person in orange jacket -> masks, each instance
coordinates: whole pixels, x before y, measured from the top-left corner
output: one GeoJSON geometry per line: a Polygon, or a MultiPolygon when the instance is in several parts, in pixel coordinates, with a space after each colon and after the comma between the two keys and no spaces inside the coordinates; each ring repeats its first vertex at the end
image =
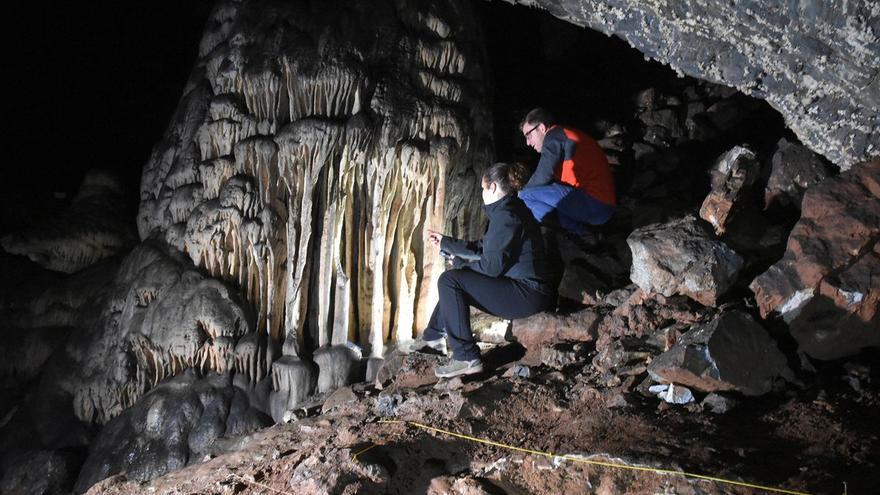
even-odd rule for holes
{"type": "Polygon", "coordinates": [[[578,129],[557,125],[554,116],[547,109],[538,107],[532,110],[525,116],[520,125],[527,144],[540,153],[540,159],[536,169],[519,195],[540,223],[555,210],[561,227],[576,234],[584,233],[589,225],[602,225],[610,219],[616,208],[616,198],[613,178],[604,152],[593,138],[578,129]]]}

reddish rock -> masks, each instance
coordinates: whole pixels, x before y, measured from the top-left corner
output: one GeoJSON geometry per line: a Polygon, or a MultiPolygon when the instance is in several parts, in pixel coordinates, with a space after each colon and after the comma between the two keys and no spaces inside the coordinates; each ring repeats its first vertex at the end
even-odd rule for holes
{"type": "Polygon", "coordinates": [[[760,171],[760,165],[754,152],[745,147],[737,146],[721,156],[711,171],[711,183],[712,189],[705,199],[700,210],[700,217],[710,223],[719,235],[725,232],[727,224],[735,207],[750,190],[760,171]]]}
{"type": "Polygon", "coordinates": [[[880,277],[880,244],[875,244],[875,251],[860,258],[855,264],[838,274],[825,277],[820,284],[818,294],[809,300],[789,325],[790,331],[804,352],[818,359],[835,359],[855,354],[865,347],[880,346],[880,277]]]}
{"type": "Polygon", "coordinates": [[[754,280],[751,286],[764,317],[772,311],[787,312],[797,308],[786,307],[797,291],[815,291],[825,276],[852,264],[863,253],[868,251],[880,235],[880,159],[855,167],[846,173],[826,181],[807,192],[804,199],[802,216],[790,234],[785,255],[782,260],[754,280]]]}
{"type": "Polygon", "coordinates": [[[566,315],[550,313],[542,313],[523,319],[512,321],[512,334],[516,341],[526,348],[526,355],[521,359],[526,365],[538,365],[541,361],[541,349],[560,342],[589,342],[595,340],[598,325],[602,317],[599,313],[591,309],[588,309],[566,315]]]}

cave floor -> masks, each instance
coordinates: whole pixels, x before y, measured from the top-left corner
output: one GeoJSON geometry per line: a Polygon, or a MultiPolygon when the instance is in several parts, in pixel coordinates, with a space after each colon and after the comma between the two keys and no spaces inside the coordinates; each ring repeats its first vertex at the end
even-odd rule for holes
{"type": "Polygon", "coordinates": [[[737,397],[735,407],[723,414],[713,414],[698,402],[675,406],[637,393],[631,380],[603,382],[586,360],[557,371],[543,366],[530,369],[530,377],[510,376],[512,363],[491,362],[483,374],[410,388],[398,380],[381,388],[357,383],[299,411],[302,418],[240,438],[221,441],[215,451],[186,468],[145,483],[126,480],[122,474],[93,486],[89,493],[284,494],[319,493],[460,493],[464,494],[533,493],[873,493],[880,477],[875,470],[880,454],[877,429],[880,388],[868,365],[850,363],[828,366],[813,379],[758,398],[737,397]],[[734,481],[740,485],[651,470],[656,468],[734,481]],[[479,442],[465,436],[552,455],[548,456],[479,442]],[[458,437],[417,425],[423,425],[462,435],[458,437]]]}

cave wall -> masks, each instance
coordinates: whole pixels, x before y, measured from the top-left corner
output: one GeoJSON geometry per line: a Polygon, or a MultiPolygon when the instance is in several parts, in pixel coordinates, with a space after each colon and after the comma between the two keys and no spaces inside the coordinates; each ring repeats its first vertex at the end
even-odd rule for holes
{"type": "Polygon", "coordinates": [[[734,87],[747,94],[766,100],[784,116],[787,124],[803,143],[845,170],[855,164],[880,155],[880,63],[880,3],[871,1],[807,0],[796,2],[779,2],[771,0],[732,1],[686,0],[671,2],[659,0],[506,0],[510,2],[541,8],[563,20],[621,38],[650,58],[668,64],[679,73],[734,87]]]}
{"type": "Polygon", "coordinates": [[[272,347],[292,357],[322,346],[355,341],[377,357],[388,340],[406,339],[426,323],[436,299],[434,282],[440,271],[439,253],[424,241],[428,227],[464,237],[476,235],[481,226],[478,176],[491,159],[491,125],[484,90],[484,57],[479,28],[469,2],[453,0],[419,3],[389,0],[346,2],[219,2],[207,23],[197,61],[180,104],[161,142],[156,145],[143,171],[138,224],[141,239],[156,238],[187,254],[197,266],[239,288],[257,311],[256,331],[268,333],[272,347]]]}

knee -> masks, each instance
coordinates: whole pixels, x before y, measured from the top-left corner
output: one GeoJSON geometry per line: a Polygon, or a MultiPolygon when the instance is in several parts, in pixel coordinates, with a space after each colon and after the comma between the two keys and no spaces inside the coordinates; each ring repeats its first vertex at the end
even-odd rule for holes
{"type": "Polygon", "coordinates": [[[462,271],[461,269],[452,269],[448,270],[441,274],[438,280],[438,288],[456,288],[460,287],[460,275],[462,271]]]}

